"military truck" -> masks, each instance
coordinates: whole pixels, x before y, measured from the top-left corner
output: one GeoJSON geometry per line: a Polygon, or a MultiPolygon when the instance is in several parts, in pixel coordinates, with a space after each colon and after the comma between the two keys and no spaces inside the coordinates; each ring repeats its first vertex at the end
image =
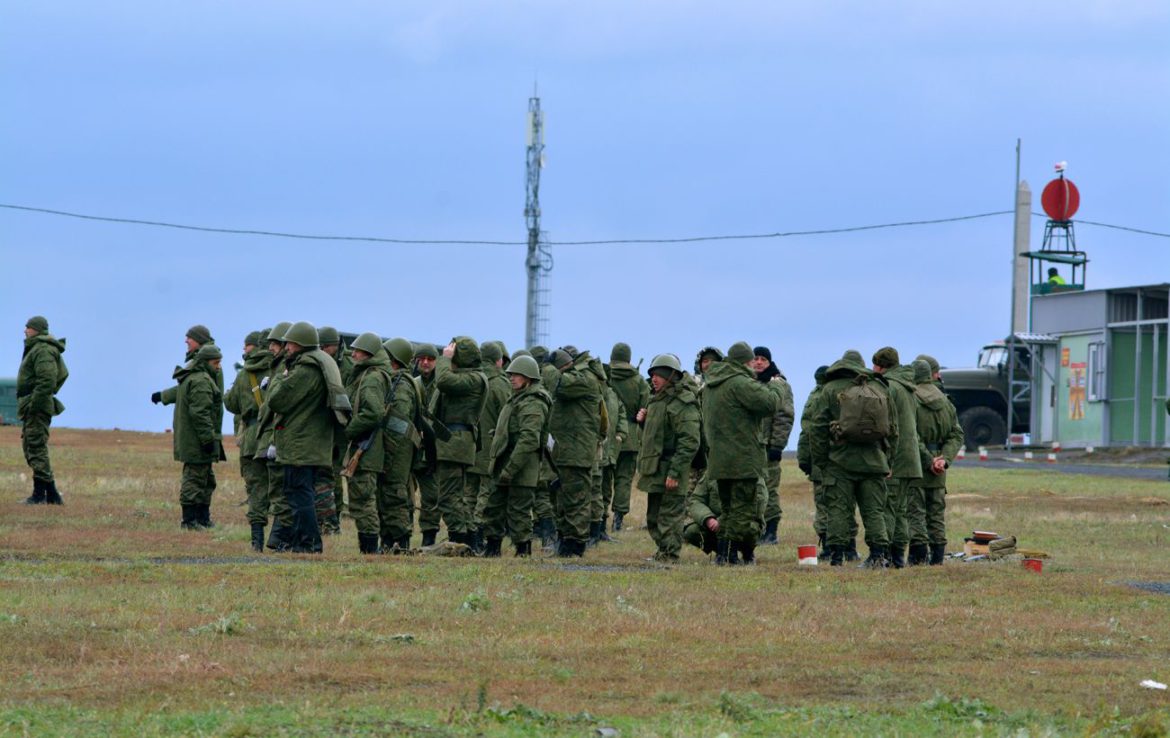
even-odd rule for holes
{"type": "Polygon", "coordinates": [[[1031,415],[1032,346],[1026,335],[1017,335],[1014,348],[1015,356],[1014,370],[1009,372],[1010,339],[985,345],[980,351],[975,368],[944,368],[940,370],[944,390],[955,405],[965,437],[967,450],[973,451],[978,448],[1006,444],[1008,433],[1008,398],[1014,398],[1011,433],[1028,433],[1031,415]]]}

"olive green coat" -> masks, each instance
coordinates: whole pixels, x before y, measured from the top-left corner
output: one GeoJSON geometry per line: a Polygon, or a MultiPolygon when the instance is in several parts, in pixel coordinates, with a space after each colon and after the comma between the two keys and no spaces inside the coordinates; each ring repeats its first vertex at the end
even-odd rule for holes
{"type": "Polygon", "coordinates": [[[638,423],[629,421],[624,404],[611,386],[602,385],[608,420],[607,432],[602,442],[599,457],[599,465],[604,466],[610,466],[615,464],[618,456],[630,434],[637,431],[631,430],[638,427],[638,423]]]}
{"type": "Polygon", "coordinates": [[[924,475],[920,460],[916,418],[917,410],[914,395],[916,386],[914,382],[913,367],[908,365],[902,365],[887,370],[883,375],[888,384],[893,402],[891,406],[897,413],[898,436],[891,458],[891,470],[893,478],[918,479],[924,475]]]}
{"type": "Polygon", "coordinates": [[[820,471],[812,462],[810,438],[813,419],[815,418],[822,395],[823,386],[816,386],[810,393],[805,403],[800,420],[800,434],[798,438],[797,454],[798,466],[803,470],[807,469],[810,479],[816,482],[820,482],[820,471]]]}
{"type": "Polygon", "coordinates": [[[921,479],[913,482],[912,486],[931,489],[946,487],[946,472],[936,476],[929,470],[934,458],[943,455],[949,466],[964,443],[964,435],[958,420],[955,408],[947,396],[930,381],[916,386],[915,395],[918,448],[923,474],[921,479]]]}
{"type": "Polygon", "coordinates": [[[493,430],[490,452],[492,459],[490,471],[497,484],[520,487],[537,487],[540,478],[542,454],[547,440],[552,399],[537,380],[518,392],[514,392],[502,409],[493,430]]]}
{"type": "MultiPolygon", "coordinates": [[[[161,404],[168,405],[175,403],[177,399],[178,385],[160,391],[161,399],[161,404]]],[[[214,378],[222,395],[226,386],[225,385],[222,368],[214,371],[214,378]]],[[[184,365],[175,367],[175,374],[182,369],[190,362],[195,359],[198,349],[186,353],[184,360],[184,365]]],[[[215,341],[210,341],[207,345],[215,345],[215,341]]]]}
{"type": "Polygon", "coordinates": [[[602,386],[605,381],[604,368],[586,352],[581,352],[571,365],[560,373],[553,397],[554,402],[550,427],[554,441],[553,460],[559,466],[592,467],[595,462],[602,431],[600,408],[602,401],[602,386]]]}
{"type": "Polygon", "coordinates": [[[238,441],[241,455],[245,457],[254,457],[257,449],[259,426],[258,421],[266,390],[259,386],[265,376],[269,373],[273,359],[272,355],[266,348],[255,348],[245,358],[243,368],[237,373],[231,388],[224,394],[224,405],[228,411],[235,415],[242,428],[238,441]],[[256,385],[254,389],[252,384],[254,379],[256,385]]]}
{"type": "Polygon", "coordinates": [[[259,411],[257,419],[256,443],[255,458],[264,458],[268,447],[274,443],[275,435],[276,416],[268,403],[268,397],[273,389],[284,377],[284,368],[286,364],[286,355],[271,356],[269,368],[265,376],[261,378],[261,383],[265,385],[262,389],[264,402],[259,411]]]}
{"type": "Polygon", "coordinates": [[[42,333],[25,339],[24,351],[17,378],[18,417],[23,419],[35,415],[50,417],[58,415],[64,410],[64,405],[54,397],[68,377],[68,371],[61,356],[65,349],[65,339],[58,339],[48,334],[42,333]]]}
{"type": "Polygon", "coordinates": [[[694,457],[699,447],[701,422],[698,396],[688,381],[680,380],[669,385],[659,393],[651,395],[645,416],[638,460],[639,490],[661,490],[667,478],[677,480],[684,491],[689,487],[689,477],[694,457]]]}
{"type": "Polygon", "coordinates": [[[274,414],[274,438],[277,462],[285,465],[331,467],[335,421],[333,412],[328,405],[328,389],[320,365],[312,359],[298,353],[289,358],[286,364],[288,374],[270,383],[266,404],[274,414]]]}
{"type": "Polygon", "coordinates": [[[650,388],[646,379],[630,364],[623,362],[612,362],[610,366],[610,375],[609,384],[617,394],[625,410],[630,429],[619,451],[624,452],[638,452],[641,447],[641,428],[634,420],[639,410],[647,407],[650,397],[650,388]]]}
{"type": "Polygon", "coordinates": [[[353,408],[352,415],[343,433],[347,444],[343,458],[346,464],[362,441],[372,437],[372,441],[358,463],[357,471],[383,472],[385,464],[385,447],[382,428],[387,411],[386,402],[390,381],[390,359],[383,348],[365,361],[353,365],[346,388],[353,408]]]}
{"type": "Polygon", "coordinates": [[[215,378],[215,371],[204,361],[196,359],[176,371],[173,378],[177,380],[173,419],[173,448],[175,461],[192,464],[209,464],[222,460],[222,448],[223,394],[215,378]],[[209,452],[202,447],[210,443],[212,448],[209,452]]]}
{"type": "Polygon", "coordinates": [[[456,341],[454,358],[440,356],[436,362],[435,377],[434,415],[452,431],[450,440],[437,442],[437,460],[472,466],[476,463],[480,416],[487,397],[487,379],[480,367],[481,363],[477,344],[471,339],[461,338],[456,341]]]}
{"type": "Polygon", "coordinates": [[[477,454],[475,464],[470,471],[485,476],[490,474],[492,438],[501,411],[513,393],[510,382],[505,376],[502,370],[493,363],[485,363],[482,370],[487,378],[488,393],[480,417],[479,429],[480,437],[480,450],[477,454]]]}
{"type": "Polygon", "coordinates": [[[761,428],[762,440],[766,449],[776,448],[783,449],[787,446],[794,424],[795,416],[793,392],[790,385],[782,374],[777,374],[764,385],[777,396],[777,410],[771,417],[763,419],[761,428]]]}
{"type": "Polygon", "coordinates": [[[746,365],[724,361],[716,361],[711,364],[706,373],[702,397],[703,434],[707,445],[707,476],[714,480],[759,478],[764,474],[766,459],[765,451],[760,432],[762,421],[776,413],[777,395],[755,379],[752,371],[746,365]]]}
{"type": "MultiPolygon", "coordinates": [[[[826,380],[812,423],[810,446],[812,465],[824,474],[830,464],[847,474],[854,474],[860,476],[886,476],[890,470],[891,449],[896,447],[898,435],[897,415],[891,398],[889,417],[891,434],[885,441],[858,443],[833,440],[829,425],[840,416],[840,394],[850,387],[859,373],[873,378],[873,373],[860,364],[841,359],[834,363],[826,374],[826,380]]],[[[832,484],[828,479],[822,479],[827,484],[832,484]]]]}

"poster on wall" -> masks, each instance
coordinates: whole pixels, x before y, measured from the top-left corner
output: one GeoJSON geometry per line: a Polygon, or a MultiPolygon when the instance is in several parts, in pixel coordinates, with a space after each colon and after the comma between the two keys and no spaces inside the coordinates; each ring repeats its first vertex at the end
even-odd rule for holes
{"type": "Polygon", "coordinates": [[[1068,384],[1069,388],[1069,420],[1083,420],[1085,416],[1085,407],[1087,384],[1087,363],[1082,362],[1078,363],[1070,363],[1068,384]]]}

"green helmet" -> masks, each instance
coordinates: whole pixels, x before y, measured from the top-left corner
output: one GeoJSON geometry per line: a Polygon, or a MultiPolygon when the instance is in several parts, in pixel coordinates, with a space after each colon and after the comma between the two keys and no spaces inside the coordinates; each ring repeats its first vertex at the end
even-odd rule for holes
{"type": "Polygon", "coordinates": [[[406,367],[410,365],[415,355],[411,342],[401,337],[391,339],[382,344],[392,359],[402,366],[406,367]]]}
{"type": "Polygon", "coordinates": [[[319,341],[320,345],[332,345],[340,343],[341,339],[338,330],[331,326],[321,326],[318,330],[319,341]]]}
{"type": "Polygon", "coordinates": [[[269,332],[267,335],[267,341],[272,342],[284,342],[284,336],[292,324],[289,322],[279,322],[269,332]]]}
{"type": "Polygon", "coordinates": [[[319,338],[317,329],[310,323],[304,321],[300,321],[290,326],[284,336],[283,340],[287,343],[295,343],[306,348],[317,348],[319,345],[319,338]]]}
{"type": "Polygon", "coordinates": [[[539,367],[536,361],[532,356],[523,355],[514,358],[505,370],[507,374],[518,374],[533,380],[539,380],[541,376],[539,367]]]}
{"type": "Polygon", "coordinates": [[[360,334],[352,343],[350,348],[363,351],[374,356],[382,347],[382,343],[380,337],[370,331],[360,334]]]}
{"type": "Polygon", "coordinates": [[[681,363],[678,357],[672,354],[661,354],[654,357],[649,368],[648,372],[652,373],[655,369],[666,368],[682,374],[682,370],[681,363]]]}

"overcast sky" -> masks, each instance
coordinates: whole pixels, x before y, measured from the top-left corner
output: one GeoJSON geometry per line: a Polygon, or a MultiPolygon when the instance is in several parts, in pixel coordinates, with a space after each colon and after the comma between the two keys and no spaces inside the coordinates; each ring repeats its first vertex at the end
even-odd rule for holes
{"type": "MultiPolygon", "coordinates": [[[[525,116],[535,81],[547,116],[547,166],[542,175],[543,224],[552,240],[660,238],[823,229],[968,215],[1012,208],[1016,138],[1023,138],[1023,177],[1038,195],[1060,159],[1082,192],[1081,219],[1170,232],[1170,5],[1163,1],[802,3],[654,1],[428,2],[8,2],[0,3],[0,161],[0,203],[217,227],[401,238],[524,241],[525,116]]],[[[204,322],[233,359],[246,332],[289,319],[438,341],[459,333],[519,346],[524,332],[524,249],[520,246],[398,246],[212,234],[95,222],[0,209],[3,262],[0,311],[9,339],[0,343],[0,374],[16,375],[25,319],[44,313],[54,334],[68,338],[64,426],[160,430],[171,426],[171,412],[148,403],[183,357],[186,328],[204,322]]],[[[631,342],[636,359],[675,351],[688,367],[698,347],[744,340],[770,346],[802,403],[814,368],[855,347],[867,355],[890,343],[908,359],[925,350],[951,366],[970,365],[981,344],[1009,331],[1012,218],[1000,216],[951,224],[759,241],[555,247],[550,344],[573,343],[607,359],[614,340],[631,342]]],[[[1170,281],[1170,240],[1081,224],[1077,241],[1089,254],[1090,289],[1170,281]]],[[[1038,249],[1045,221],[1032,221],[1032,246],[1038,249]]]]}

